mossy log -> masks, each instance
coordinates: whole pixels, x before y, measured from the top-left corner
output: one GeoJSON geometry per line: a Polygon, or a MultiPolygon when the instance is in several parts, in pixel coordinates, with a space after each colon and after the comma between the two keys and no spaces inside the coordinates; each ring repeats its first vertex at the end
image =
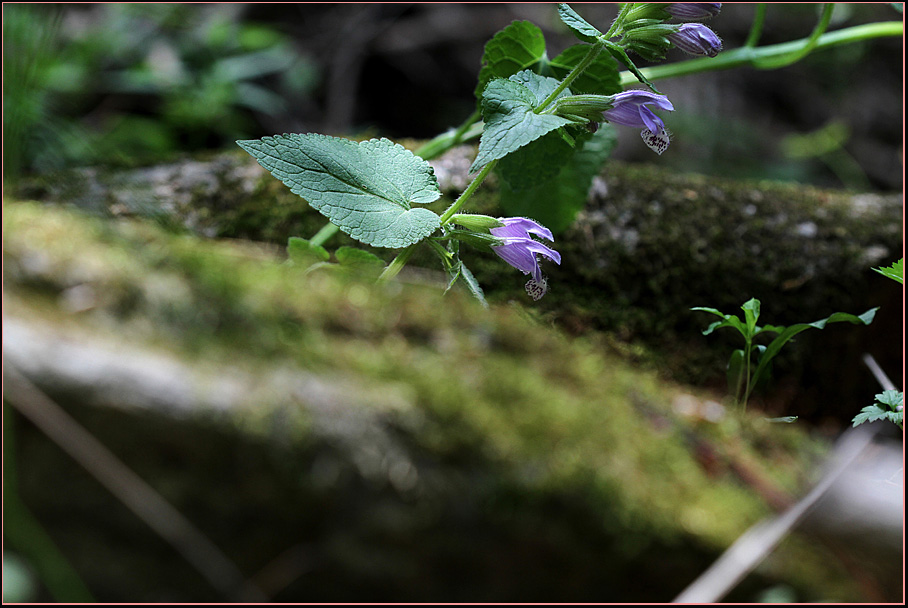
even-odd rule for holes
{"type": "MultiPolygon", "coordinates": [[[[750,525],[791,502],[812,480],[827,446],[796,425],[772,425],[757,413],[731,414],[704,392],[663,380],[604,350],[597,338],[571,338],[510,304],[484,309],[464,294],[399,282],[383,283],[341,272],[306,270],[284,264],[281,255],[253,243],[175,232],[143,219],[90,217],[81,211],[23,201],[4,204],[4,356],[200,528],[272,601],[609,601],[669,601],[750,525]]],[[[30,425],[15,417],[6,427],[4,465],[15,468],[16,485],[4,492],[20,495],[100,601],[226,601],[178,556],[30,425]]],[[[271,202],[249,215],[245,235],[278,242],[313,219],[244,161],[228,156],[208,162],[252,176],[248,188],[234,180],[230,202],[213,195],[181,217],[202,232],[239,235],[239,220],[254,194],[271,202]]],[[[732,600],[751,601],[771,585],[787,584],[801,601],[862,599],[848,572],[824,550],[794,536],[733,593],[732,600]]],[[[121,214],[114,204],[144,206],[144,199],[97,196],[83,204],[121,214]]]]}
{"type": "MultiPolygon", "coordinates": [[[[728,330],[705,337],[700,333],[713,319],[689,308],[704,305],[740,315],[740,305],[754,297],[762,301],[762,323],[785,325],[819,320],[839,311],[859,314],[878,305],[882,308],[871,327],[838,326],[802,335],[779,355],[775,367],[775,383],[759,406],[774,415],[792,415],[846,424],[878,388],[860,360],[869,351],[892,376],[904,367],[900,341],[891,337],[903,333],[900,286],[873,273],[872,266],[888,265],[902,255],[903,204],[901,194],[856,194],[774,182],[746,182],[666,172],[655,167],[609,163],[594,183],[587,205],[570,229],[557,236],[556,247],[564,256],[560,267],[548,266],[550,293],[534,307],[574,336],[603,331],[614,338],[613,346],[674,380],[722,389],[728,353],[741,346],[739,336],[728,330]]],[[[89,169],[32,181],[21,194],[28,197],[61,202],[113,216],[145,216],[207,236],[241,238],[284,247],[291,236],[309,237],[325,224],[325,219],[240,150],[141,169],[110,171],[89,169]]],[[[467,253],[465,258],[491,301],[524,300],[524,278],[494,256],[467,253]]],[[[443,190],[452,197],[465,187],[474,147],[461,146],[432,162],[443,190]]],[[[478,192],[473,210],[499,216],[494,175],[478,192]]],[[[439,267],[430,252],[410,264],[439,267]]],[[[330,245],[359,245],[340,233],[330,245]]],[[[377,254],[389,260],[395,252],[380,249],[377,254]]],[[[435,205],[440,210],[451,201],[447,196],[435,205]]]]}

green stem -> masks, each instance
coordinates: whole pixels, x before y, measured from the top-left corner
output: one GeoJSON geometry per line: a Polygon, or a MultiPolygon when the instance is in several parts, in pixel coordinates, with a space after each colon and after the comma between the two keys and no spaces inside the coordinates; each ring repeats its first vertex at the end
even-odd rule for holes
{"type": "MultiPolygon", "coordinates": [[[[797,51],[809,42],[810,38],[756,48],[740,48],[720,53],[716,58],[705,57],[666,65],[648,67],[640,70],[648,79],[655,80],[688,75],[708,71],[714,71],[749,65],[756,67],[755,63],[765,59],[783,56],[797,51]]],[[[817,51],[841,45],[874,38],[898,36],[903,36],[903,22],[889,21],[861,25],[823,34],[817,41],[812,50],[817,51]]],[[[620,73],[622,87],[638,82],[636,77],[628,71],[620,73]]]]}
{"type": "Polygon", "coordinates": [[[426,241],[436,252],[442,260],[446,270],[450,271],[451,265],[452,254],[446,249],[436,240],[432,238],[428,238],[426,241]]]}
{"type": "Polygon", "coordinates": [[[618,15],[612,23],[608,31],[603,36],[603,38],[608,39],[613,37],[623,24],[625,18],[633,3],[623,3],[620,11],[618,15]]]}
{"type": "Polygon", "coordinates": [[[379,277],[379,280],[389,280],[395,277],[406,264],[414,252],[418,243],[415,243],[402,250],[391,262],[385,269],[379,277]]]}
{"type": "Polygon", "coordinates": [[[597,42],[592,44],[587,54],[571,71],[549,96],[540,104],[533,111],[538,114],[557,98],[595,59],[601,51],[603,47],[603,42],[597,42]]]}
{"type": "Polygon", "coordinates": [[[750,48],[755,47],[761,35],[766,13],[766,3],[758,3],[756,7],[754,18],[748,37],[744,44],[744,48],[750,48]]]}
{"type": "Polygon", "coordinates": [[[742,412],[746,410],[747,404],[751,390],[751,366],[752,346],[751,339],[746,339],[745,356],[745,384],[744,382],[745,390],[742,405],[742,412]]]}
{"type": "MultiPolygon", "coordinates": [[[[456,129],[449,130],[437,136],[424,144],[414,152],[418,156],[426,160],[432,159],[465,140],[470,138],[477,124],[481,124],[481,114],[478,108],[456,129]]],[[[478,132],[477,135],[481,132],[481,126],[478,132]]]]}
{"type": "Polygon", "coordinates": [[[788,66],[804,58],[814,49],[820,37],[826,30],[830,22],[834,8],[834,3],[828,3],[824,5],[823,12],[818,23],[811,35],[800,49],[782,57],[766,59],[754,63],[754,67],[758,69],[776,69],[788,66]]]}
{"type": "Polygon", "coordinates": [[[444,213],[440,219],[441,225],[445,225],[450,221],[451,217],[457,213],[476,190],[498,162],[497,159],[488,163],[477,175],[464,191],[444,213]]]}
{"type": "MultiPolygon", "coordinates": [[[[765,14],[765,7],[758,5],[754,23],[744,47],[723,52],[714,58],[701,58],[664,65],[643,68],[638,71],[648,80],[658,80],[710,71],[716,71],[749,65],[756,67],[756,63],[766,59],[785,56],[804,48],[811,38],[755,48],[763,23],[757,23],[765,14]]],[[[826,33],[819,37],[810,51],[815,51],[864,40],[883,37],[903,36],[903,22],[890,21],[866,24],[826,33]]],[[[416,154],[427,160],[436,157],[457,144],[474,139],[482,133],[483,123],[474,120],[475,113],[457,129],[448,131],[435,137],[417,150],[416,154]]],[[[629,70],[620,73],[622,87],[637,83],[638,79],[629,70]]]]}
{"type": "Polygon", "coordinates": [[[332,223],[329,222],[318,231],[309,241],[311,245],[321,246],[339,231],[338,227],[332,223]]]}

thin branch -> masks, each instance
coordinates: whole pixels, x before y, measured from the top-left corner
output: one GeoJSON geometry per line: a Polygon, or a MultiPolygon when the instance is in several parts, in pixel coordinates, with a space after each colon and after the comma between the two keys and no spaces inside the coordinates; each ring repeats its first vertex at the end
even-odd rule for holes
{"type": "Polygon", "coordinates": [[[268,599],[261,591],[249,583],[234,563],[192,523],[44,393],[33,384],[4,356],[3,376],[4,384],[4,399],[27,418],[82,466],[127,507],[177,550],[216,589],[231,600],[262,601],[268,599]]]}

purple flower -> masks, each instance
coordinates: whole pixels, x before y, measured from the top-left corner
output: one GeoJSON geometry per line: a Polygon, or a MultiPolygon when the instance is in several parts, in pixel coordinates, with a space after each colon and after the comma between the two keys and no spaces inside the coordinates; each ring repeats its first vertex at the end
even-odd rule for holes
{"type": "Polygon", "coordinates": [[[613,107],[603,112],[603,116],[606,121],[628,126],[646,129],[655,134],[662,133],[665,129],[662,119],[646,106],[650,103],[663,110],[673,111],[673,106],[666,96],[640,90],[629,90],[612,96],[613,107]]]}
{"type": "Polygon", "coordinates": [[[672,3],[665,7],[666,11],[675,18],[688,21],[704,19],[716,16],[720,11],[721,7],[721,3],[672,3]]]}
{"type": "MultiPolygon", "coordinates": [[[[491,234],[503,240],[504,244],[500,246],[493,246],[492,250],[507,263],[525,274],[531,274],[534,285],[546,285],[536,255],[540,254],[560,265],[561,257],[559,253],[531,237],[530,234],[535,234],[550,241],[554,240],[551,231],[531,219],[519,218],[498,218],[505,226],[490,229],[491,234]]],[[[541,295],[533,299],[538,299],[541,295]]]]}
{"type": "Polygon", "coordinates": [[[711,57],[715,57],[722,48],[722,43],[720,39],[711,29],[704,25],[695,23],[687,23],[679,26],[676,31],[667,35],[668,39],[678,48],[687,53],[695,55],[705,55],[711,57]]]}

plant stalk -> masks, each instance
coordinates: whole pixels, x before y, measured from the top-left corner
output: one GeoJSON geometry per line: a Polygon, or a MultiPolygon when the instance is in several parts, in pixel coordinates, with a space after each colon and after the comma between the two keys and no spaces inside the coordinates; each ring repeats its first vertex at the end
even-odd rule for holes
{"type": "Polygon", "coordinates": [[[488,163],[476,176],[464,191],[444,213],[440,219],[441,226],[447,224],[450,220],[452,216],[458,212],[481,184],[487,176],[497,164],[497,159],[488,163]]]}
{"type": "Polygon", "coordinates": [[[554,101],[595,59],[601,51],[604,46],[602,42],[597,42],[592,44],[587,54],[571,71],[548,97],[538,106],[534,109],[534,113],[539,113],[554,101]]]}

